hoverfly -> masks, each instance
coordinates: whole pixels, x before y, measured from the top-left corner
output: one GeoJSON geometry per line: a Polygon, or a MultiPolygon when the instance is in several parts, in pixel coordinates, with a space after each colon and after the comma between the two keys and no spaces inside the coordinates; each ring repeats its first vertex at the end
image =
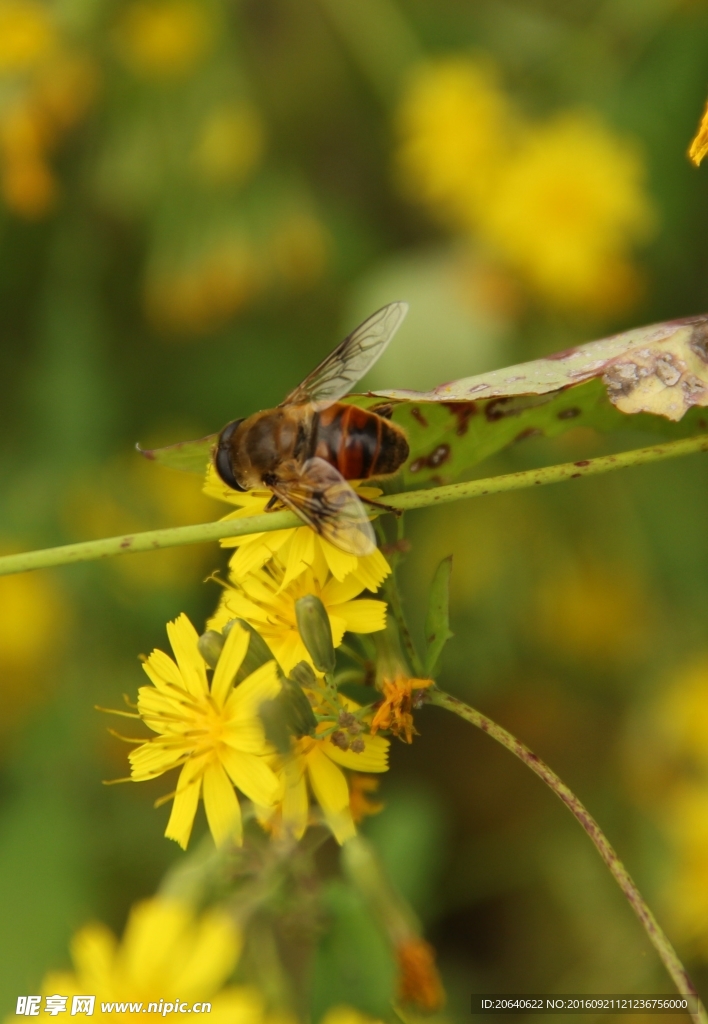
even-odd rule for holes
{"type": "MultiPolygon", "coordinates": [[[[410,451],[404,431],[380,414],[338,402],[378,359],[399,327],[409,308],[405,302],[394,302],[380,309],[353,331],[275,408],[232,421],[217,435],[171,447],[177,455],[179,449],[209,450],[217,474],[228,487],[241,492],[265,487],[273,493],[265,509],[272,509],[279,503],[293,510],[301,519],[338,548],[361,557],[375,549],[374,532],[362,502],[348,482],[393,474],[403,465],[410,451]]],[[[164,461],[169,448],[142,454],[164,461]]]]}

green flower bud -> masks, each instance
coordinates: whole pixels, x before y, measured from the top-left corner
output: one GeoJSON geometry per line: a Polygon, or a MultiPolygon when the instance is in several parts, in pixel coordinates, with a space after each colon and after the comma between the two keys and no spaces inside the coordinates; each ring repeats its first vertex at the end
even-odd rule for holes
{"type": "Polygon", "coordinates": [[[210,668],[214,669],[217,664],[226,639],[223,634],[212,630],[208,630],[199,637],[197,645],[199,652],[206,663],[210,668]]]}
{"type": "Polygon", "coordinates": [[[335,665],[335,655],[330,621],[322,601],[314,595],[307,595],[296,602],[296,616],[299,633],[312,659],[316,669],[321,672],[330,673],[334,671],[335,665]]]}

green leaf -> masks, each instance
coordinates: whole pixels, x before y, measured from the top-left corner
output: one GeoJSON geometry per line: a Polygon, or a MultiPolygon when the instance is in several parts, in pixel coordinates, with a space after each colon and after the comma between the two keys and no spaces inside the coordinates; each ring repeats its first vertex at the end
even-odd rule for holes
{"type": "Polygon", "coordinates": [[[162,466],[200,474],[204,475],[211,460],[212,450],[218,439],[219,434],[215,433],[193,441],[184,441],[169,446],[156,449],[144,449],[137,443],[136,450],[147,459],[162,466]]]}
{"type": "Polygon", "coordinates": [[[449,584],[452,567],[452,556],[448,556],[441,561],[434,575],[430,591],[428,607],[425,622],[425,637],[426,649],[424,661],[424,668],[426,675],[432,677],[435,673],[440,656],[446,643],[453,635],[449,628],[449,584]]]}

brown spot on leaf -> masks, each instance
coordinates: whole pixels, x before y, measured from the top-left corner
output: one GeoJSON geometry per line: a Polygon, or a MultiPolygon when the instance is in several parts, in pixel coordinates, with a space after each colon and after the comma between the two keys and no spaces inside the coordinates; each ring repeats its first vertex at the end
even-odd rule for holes
{"type": "Polygon", "coordinates": [[[489,402],[485,409],[485,415],[488,421],[495,422],[508,416],[517,414],[519,410],[513,409],[507,409],[503,408],[510,402],[510,397],[500,397],[489,402]]]}
{"type": "Polygon", "coordinates": [[[545,357],[549,360],[556,361],[563,360],[570,357],[578,351],[577,347],[572,347],[556,353],[551,354],[545,357]]]}
{"type": "Polygon", "coordinates": [[[577,407],[572,407],[562,410],[556,415],[559,420],[566,420],[576,418],[582,414],[582,410],[577,407]]]}
{"type": "Polygon", "coordinates": [[[670,353],[665,353],[657,358],[655,366],[655,372],[657,377],[668,387],[674,386],[681,379],[681,372],[675,364],[673,357],[670,353]]]}
{"type": "Polygon", "coordinates": [[[442,404],[447,409],[456,417],[458,421],[456,429],[456,434],[461,437],[467,432],[468,428],[469,419],[477,413],[476,403],[472,402],[447,402],[442,404]]]}
{"type": "Polygon", "coordinates": [[[688,405],[696,404],[701,397],[705,394],[706,388],[703,382],[693,375],[688,375],[683,381],[682,386],[688,405]]]}
{"type": "Polygon", "coordinates": [[[703,362],[708,363],[708,324],[703,322],[694,326],[691,333],[691,339],[688,345],[691,349],[703,362]]]}
{"type": "Polygon", "coordinates": [[[411,415],[422,427],[427,428],[428,426],[428,422],[424,415],[421,411],[416,405],[411,408],[411,415]]]}
{"type": "Polygon", "coordinates": [[[426,466],[426,459],[419,457],[412,462],[409,467],[409,473],[416,473],[426,466]]]}
{"type": "Polygon", "coordinates": [[[439,444],[428,457],[427,464],[430,468],[436,468],[443,464],[450,458],[451,450],[449,444],[439,444]]]}
{"type": "Polygon", "coordinates": [[[629,395],[639,382],[640,376],[638,368],[635,363],[618,363],[609,369],[603,376],[603,380],[611,398],[629,395]]]}
{"type": "Polygon", "coordinates": [[[574,465],[578,467],[585,467],[589,465],[590,465],[590,460],[581,460],[575,462],[574,465]]]}
{"type": "Polygon", "coordinates": [[[528,427],[520,432],[514,439],[515,442],[519,442],[533,437],[544,436],[544,432],[540,428],[532,427],[528,427]]]}

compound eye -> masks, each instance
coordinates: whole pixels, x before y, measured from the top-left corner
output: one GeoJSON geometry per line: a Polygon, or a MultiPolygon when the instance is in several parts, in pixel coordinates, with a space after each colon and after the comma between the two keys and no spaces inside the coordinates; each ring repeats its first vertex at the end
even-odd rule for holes
{"type": "Polygon", "coordinates": [[[216,472],[224,483],[232,489],[243,492],[247,489],[242,486],[235,477],[233,469],[229,442],[233,434],[243,420],[237,420],[227,425],[221,433],[214,461],[216,472]]]}

